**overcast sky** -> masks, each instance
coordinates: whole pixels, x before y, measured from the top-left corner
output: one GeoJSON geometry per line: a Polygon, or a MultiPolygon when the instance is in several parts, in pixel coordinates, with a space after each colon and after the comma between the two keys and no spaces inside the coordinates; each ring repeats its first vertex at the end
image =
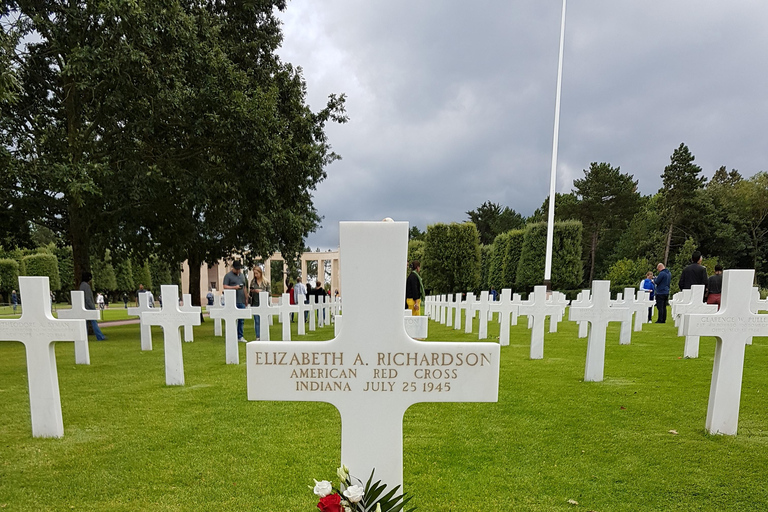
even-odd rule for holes
{"type": "MultiPolygon", "coordinates": [[[[339,220],[379,220],[387,216],[426,229],[428,224],[467,220],[466,212],[488,200],[510,207],[527,216],[543,203],[549,189],[562,0],[364,0],[290,0],[283,15],[285,40],[279,55],[285,60],[303,68],[311,109],[320,110],[330,93],[346,93],[349,123],[327,127],[331,145],[344,158],[327,167],[328,176],[313,195],[323,226],[306,241],[311,248],[337,248],[339,220]]],[[[685,142],[708,178],[721,164],[749,176],[768,167],[768,0],[587,0],[569,0],[567,13],[559,147],[557,192],[569,192],[591,162],[607,162],[634,176],[643,195],[656,192],[661,187],[661,174],[675,148],[685,142]]]]}

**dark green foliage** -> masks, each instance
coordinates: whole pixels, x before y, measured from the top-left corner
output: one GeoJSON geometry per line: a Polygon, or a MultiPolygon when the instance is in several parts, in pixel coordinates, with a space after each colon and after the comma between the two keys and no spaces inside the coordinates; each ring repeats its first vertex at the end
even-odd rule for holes
{"type": "Polygon", "coordinates": [[[159,287],[156,291],[153,287],[153,283],[149,263],[146,261],[142,263],[134,261],[132,265],[134,284],[137,290],[139,285],[143,285],[145,289],[154,291],[153,293],[159,292],[159,287]]]}
{"type": "Polygon", "coordinates": [[[476,291],[485,290],[490,290],[491,286],[490,281],[490,267],[493,254],[493,245],[481,245],[481,275],[479,287],[476,291]]]}
{"type": "Polygon", "coordinates": [[[504,264],[509,236],[506,232],[495,237],[492,247],[490,258],[488,265],[488,284],[498,290],[503,289],[503,280],[504,264]]]}
{"type": "MultiPolygon", "coordinates": [[[[655,271],[655,264],[646,259],[633,260],[629,259],[622,259],[615,262],[609,269],[604,279],[611,281],[611,292],[614,294],[619,292],[623,292],[623,289],[629,287],[638,288],[640,283],[645,278],[647,271],[655,271]]],[[[591,287],[590,282],[585,285],[591,287]]]]}
{"type": "Polygon", "coordinates": [[[660,211],[667,227],[664,260],[666,264],[672,247],[678,245],[680,236],[674,236],[679,233],[687,236],[702,206],[697,191],[701,189],[706,181],[705,177],[701,176],[702,168],[693,163],[695,158],[686,145],[682,142],[679,147],[674,150],[670,158],[670,164],[666,166],[662,175],[663,184],[660,190],[660,211]]]}
{"type": "Polygon", "coordinates": [[[680,291],[678,284],[683,269],[691,263],[691,257],[694,251],[698,250],[698,246],[692,238],[688,238],[685,242],[679,249],[675,255],[673,264],[670,268],[670,272],[672,277],[670,287],[670,296],[680,291]]]}
{"type": "Polygon", "coordinates": [[[67,296],[65,300],[69,300],[69,291],[75,289],[74,269],[71,246],[67,246],[65,247],[56,247],[53,251],[57,258],[61,283],[61,291],[68,292],[64,294],[67,296]]]}
{"type": "MultiPolygon", "coordinates": [[[[19,272],[19,263],[14,259],[4,258],[0,260],[0,290],[3,294],[4,298],[7,298],[12,290],[19,290],[18,280],[19,272]]],[[[5,300],[5,302],[10,302],[9,300],[5,300]]]]}
{"type": "Polygon", "coordinates": [[[408,245],[408,262],[417,261],[421,262],[423,260],[425,243],[422,239],[410,239],[408,245]]]}
{"type": "Polygon", "coordinates": [[[474,225],[470,223],[458,224],[454,223],[449,225],[439,224],[428,226],[425,237],[424,254],[422,263],[424,287],[432,293],[443,294],[475,290],[480,283],[480,271],[481,257],[478,231],[474,225]]]}
{"type": "Polygon", "coordinates": [[[111,252],[107,249],[102,257],[95,257],[91,258],[91,265],[93,276],[93,280],[92,284],[94,291],[107,292],[111,292],[117,290],[117,283],[115,270],[112,264],[111,252]]]}
{"type": "MultiPolygon", "coordinates": [[[[583,270],[581,260],[581,242],[582,224],[578,221],[555,222],[553,241],[552,277],[551,282],[553,289],[574,289],[581,284],[583,277],[583,270]]],[[[516,282],[518,290],[530,290],[536,285],[543,284],[545,265],[547,223],[536,223],[527,225],[517,271],[516,282]]]]}
{"type": "Polygon", "coordinates": [[[487,201],[476,209],[466,212],[470,222],[474,223],[478,231],[480,238],[480,243],[486,245],[493,243],[496,236],[507,231],[524,227],[525,223],[524,217],[509,207],[503,207],[490,201],[487,201]]]}
{"type": "MultiPolygon", "coordinates": [[[[149,258],[149,267],[151,286],[147,287],[155,294],[159,294],[161,291],[161,286],[164,285],[173,284],[169,265],[164,261],[154,256],[149,258]]],[[[184,293],[184,291],[180,291],[180,293],[184,293]]]]}
{"type": "Polygon", "coordinates": [[[120,260],[114,265],[116,281],[116,290],[123,292],[128,292],[129,295],[135,291],[137,287],[134,283],[133,273],[131,261],[125,257],[124,259],[120,260]]]}
{"type": "Polygon", "coordinates": [[[50,290],[60,290],[61,284],[57,259],[55,255],[46,252],[46,253],[31,254],[23,257],[23,263],[24,275],[31,276],[45,276],[49,277],[50,290]]]}
{"type": "Polygon", "coordinates": [[[588,170],[584,170],[584,178],[574,180],[574,193],[578,200],[576,207],[577,218],[584,224],[584,249],[587,256],[587,281],[592,281],[595,275],[596,261],[602,243],[607,239],[609,249],[612,245],[610,239],[615,240],[629,224],[640,207],[640,195],[637,189],[637,183],[631,175],[621,173],[619,167],[615,168],[606,163],[593,162],[588,170]]]}
{"type": "Polygon", "coordinates": [[[518,230],[513,230],[506,233],[507,237],[506,250],[503,260],[502,279],[502,284],[501,288],[510,288],[517,291],[517,274],[525,236],[526,230],[522,229],[518,230]]]}

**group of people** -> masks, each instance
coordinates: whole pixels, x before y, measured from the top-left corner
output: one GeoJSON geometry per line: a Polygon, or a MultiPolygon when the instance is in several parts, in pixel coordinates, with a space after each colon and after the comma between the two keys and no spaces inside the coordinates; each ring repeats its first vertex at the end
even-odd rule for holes
{"type": "MultiPolygon", "coordinates": [[[[722,289],[722,277],[723,267],[719,264],[715,266],[715,272],[714,276],[708,276],[706,268],[702,265],[702,254],[698,251],[693,251],[690,264],[683,269],[678,284],[680,291],[689,289],[694,285],[705,285],[705,299],[708,304],[716,304],[719,309],[722,289]]],[[[663,263],[658,263],[657,268],[658,273],[655,277],[651,271],[646,274],[646,278],[640,283],[640,289],[646,291],[654,301],[659,314],[656,323],[666,323],[671,281],[672,275],[663,263]]],[[[653,307],[648,308],[648,322],[652,323],[653,307]]]]}
{"type": "MultiPolygon", "coordinates": [[[[254,270],[254,275],[249,284],[248,280],[242,271],[242,263],[238,260],[233,263],[232,268],[224,277],[222,284],[224,290],[231,289],[236,291],[236,308],[243,309],[249,306],[260,307],[260,292],[270,292],[270,283],[264,278],[262,269],[257,266],[254,270]]],[[[286,280],[286,291],[289,295],[291,304],[299,304],[299,300],[307,305],[313,296],[322,296],[328,294],[318,280],[314,288],[308,281],[306,288],[300,277],[295,284],[286,280]]],[[[237,324],[237,334],[239,342],[246,342],[244,335],[244,320],[240,319],[237,324]]],[[[254,327],[257,342],[261,336],[260,315],[253,315],[254,327]]],[[[305,312],[304,322],[308,320],[308,312],[305,312]]],[[[212,302],[212,294],[210,292],[209,306],[212,302]]],[[[294,314],[291,314],[291,322],[294,322],[294,314]]],[[[338,289],[335,294],[338,296],[338,289]]]]}

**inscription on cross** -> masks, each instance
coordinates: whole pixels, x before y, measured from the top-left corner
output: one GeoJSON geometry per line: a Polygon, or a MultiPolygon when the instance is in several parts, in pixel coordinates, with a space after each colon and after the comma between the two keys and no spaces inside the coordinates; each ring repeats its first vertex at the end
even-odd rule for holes
{"type": "Polygon", "coordinates": [[[151,326],[143,320],[142,312],[155,310],[149,305],[149,295],[146,293],[141,293],[138,295],[139,303],[138,307],[130,307],[126,309],[129,316],[140,316],[140,326],[141,350],[145,351],[152,350],[152,341],[151,326]]]}
{"type": "Polygon", "coordinates": [[[590,323],[584,380],[588,382],[601,382],[604,377],[604,371],[606,332],[608,323],[612,321],[620,322],[625,314],[623,310],[611,307],[610,281],[593,281],[589,306],[579,306],[575,303],[571,304],[569,311],[569,321],[586,321],[590,323]]]}
{"type": "Polygon", "coordinates": [[[163,300],[162,308],[152,308],[148,311],[142,312],[142,322],[150,325],[156,325],[163,328],[166,378],[166,385],[184,385],[184,375],[182,345],[179,330],[185,325],[200,325],[200,307],[193,307],[193,311],[183,311],[179,310],[178,293],[178,287],[174,285],[161,285],[161,293],[163,300]]]}
{"type": "Polygon", "coordinates": [[[236,308],[236,296],[237,290],[231,289],[224,290],[225,302],[224,307],[216,308],[210,310],[210,318],[217,320],[223,320],[225,323],[225,352],[226,364],[239,364],[239,351],[237,333],[237,320],[241,319],[245,320],[251,318],[251,313],[247,308],[243,309],[236,308]]]}
{"type": "MultiPolygon", "coordinates": [[[[101,320],[101,312],[99,309],[89,310],[85,308],[84,291],[72,290],[71,294],[72,308],[59,310],[57,313],[58,319],[68,319],[97,320],[101,320]]],[[[90,360],[88,340],[87,335],[74,341],[75,360],[76,364],[90,365],[90,360]]]]}
{"type": "Polygon", "coordinates": [[[723,277],[721,307],[718,312],[711,314],[687,314],[683,317],[684,335],[709,336],[716,336],[715,354],[706,421],[706,429],[709,433],[732,435],[737,433],[746,342],[754,336],[768,336],[768,315],[755,314],[751,309],[752,287],[755,270],[724,270],[723,277]]]}
{"type": "Polygon", "coordinates": [[[32,431],[33,437],[62,437],[64,432],[54,342],[59,341],[72,341],[87,336],[85,321],[80,319],[66,320],[56,319],[51,315],[49,277],[36,277],[20,276],[19,281],[20,292],[25,303],[20,319],[0,320],[0,341],[19,341],[25,345],[27,365],[32,431]]]}
{"type": "Polygon", "coordinates": [[[320,401],[331,403],[339,410],[342,424],[341,461],[359,474],[370,474],[375,467],[377,478],[391,486],[402,485],[402,417],[410,405],[421,402],[492,402],[498,399],[499,345],[495,343],[468,343],[418,342],[406,335],[403,319],[404,275],[407,255],[408,223],[345,223],[340,224],[340,253],[344,276],[344,321],[337,337],[327,342],[252,342],[247,345],[248,399],[254,400],[320,401]],[[369,284],[371,274],[382,276],[375,294],[371,295],[369,284]]]}

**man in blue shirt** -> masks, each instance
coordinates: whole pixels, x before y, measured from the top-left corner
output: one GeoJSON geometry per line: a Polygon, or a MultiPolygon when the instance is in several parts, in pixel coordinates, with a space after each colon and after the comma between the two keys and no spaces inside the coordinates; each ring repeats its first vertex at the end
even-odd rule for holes
{"type": "Polygon", "coordinates": [[[667,315],[667,306],[669,297],[671,278],[671,274],[669,270],[665,268],[665,264],[659,263],[657,266],[658,274],[654,281],[656,288],[656,306],[658,310],[658,319],[656,323],[665,323],[667,315]]]}

